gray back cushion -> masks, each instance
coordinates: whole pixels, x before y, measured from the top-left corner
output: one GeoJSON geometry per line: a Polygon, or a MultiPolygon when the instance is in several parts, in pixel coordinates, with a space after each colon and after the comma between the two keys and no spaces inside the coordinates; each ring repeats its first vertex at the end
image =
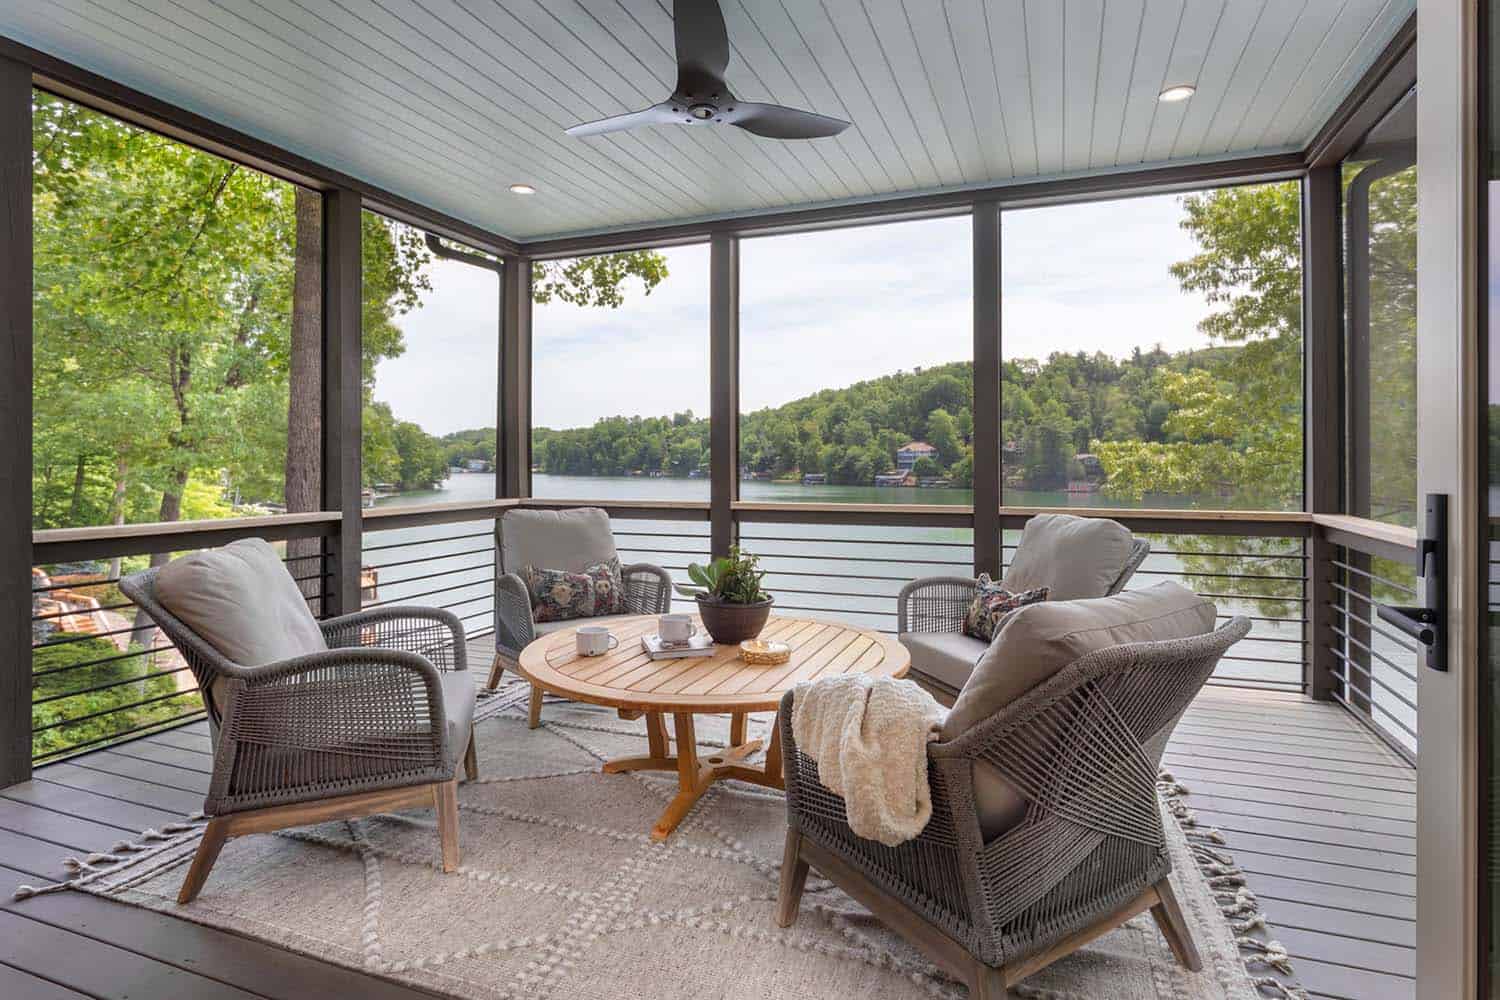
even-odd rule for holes
{"type": "Polygon", "coordinates": [[[505,513],[497,523],[503,573],[520,573],[527,565],[576,573],[617,556],[616,548],[607,513],[603,509],[590,507],[559,510],[512,510],[505,513]]]}
{"type": "Polygon", "coordinates": [[[252,538],[233,542],[221,548],[187,555],[162,567],[155,580],[155,596],[163,606],[232,663],[243,666],[257,666],[328,649],[327,643],[299,588],[273,548],[262,539],[252,538]]]}
{"type": "Polygon", "coordinates": [[[952,738],[1004,708],[1084,655],[1113,645],[1182,638],[1211,632],[1217,614],[1214,604],[1173,581],[1163,581],[1148,587],[1099,598],[1028,605],[1014,613],[978,662],[959,695],[942,731],[945,739],[952,738]]]}
{"type": "MultiPolygon", "coordinates": [[[[1085,655],[1114,645],[1184,638],[1208,633],[1213,629],[1217,613],[1214,604],[1174,582],[1164,581],[1149,587],[1102,598],[1028,605],[1015,613],[980,660],[956,699],[942,730],[942,739],[952,739],[1001,710],[1085,655]]],[[[977,761],[973,773],[975,802],[982,834],[987,841],[1017,824],[1024,816],[1027,802],[994,765],[977,761]]]]}
{"type": "Polygon", "coordinates": [[[1049,588],[1048,601],[1068,601],[1105,596],[1126,565],[1131,553],[1134,538],[1122,524],[1105,518],[1087,518],[1064,514],[1040,514],[1026,522],[1016,554],[1002,581],[1002,586],[1014,594],[1042,586],[1049,588]]]}

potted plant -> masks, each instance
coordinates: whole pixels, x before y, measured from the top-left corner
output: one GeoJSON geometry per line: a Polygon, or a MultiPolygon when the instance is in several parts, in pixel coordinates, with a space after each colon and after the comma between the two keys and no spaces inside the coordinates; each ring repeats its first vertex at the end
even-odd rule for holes
{"type": "Polygon", "coordinates": [[[704,627],[717,644],[734,644],[756,637],[764,627],[771,610],[773,598],[760,587],[764,572],[758,567],[758,557],[742,551],[738,546],[731,546],[728,556],[713,560],[707,566],[692,562],[688,568],[689,577],[696,586],[681,589],[684,594],[695,598],[704,627]]]}

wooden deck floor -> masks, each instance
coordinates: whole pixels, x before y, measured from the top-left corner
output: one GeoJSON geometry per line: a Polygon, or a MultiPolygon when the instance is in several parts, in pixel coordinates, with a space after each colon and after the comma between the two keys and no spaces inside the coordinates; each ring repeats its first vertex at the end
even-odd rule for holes
{"type": "MultiPolygon", "coordinates": [[[[1295,966],[1297,976],[1315,997],[1414,999],[1415,771],[1338,707],[1277,694],[1211,688],[1203,694],[1183,720],[1168,750],[1166,765],[1191,792],[1187,800],[1203,823],[1221,830],[1295,966]]],[[[0,905],[0,996],[12,1000],[89,997],[255,997],[358,996],[379,999],[428,995],[227,933],[78,893],[58,893],[0,905]]],[[[206,726],[199,724],[134,741],[39,769],[31,782],[0,791],[0,882],[11,884],[58,879],[60,858],[99,850],[146,827],[159,826],[200,807],[211,767],[206,726]]]]}

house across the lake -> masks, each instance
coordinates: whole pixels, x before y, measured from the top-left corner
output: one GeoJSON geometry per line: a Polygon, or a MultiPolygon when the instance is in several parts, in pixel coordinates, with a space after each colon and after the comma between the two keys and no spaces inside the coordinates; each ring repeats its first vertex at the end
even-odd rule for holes
{"type": "Polygon", "coordinates": [[[903,446],[896,453],[896,461],[898,469],[904,472],[909,471],[920,458],[926,457],[936,459],[938,451],[935,447],[925,442],[913,441],[903,446]]]}

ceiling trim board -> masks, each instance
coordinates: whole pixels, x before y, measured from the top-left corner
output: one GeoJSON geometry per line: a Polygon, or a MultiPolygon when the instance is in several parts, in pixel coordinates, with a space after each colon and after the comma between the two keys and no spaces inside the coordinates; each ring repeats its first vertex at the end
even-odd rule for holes
{"type": "Polygon", "coordinates": [[[883,223],[967,212],[976,202],[998,200],[1006,210],[1187,191],[1208,186],[1222,186],[1299,179],[1307,172],[1302,151],[1290,149],[1248,157],[1225,157],[1139,168],[1115,169],[1043,179],[1023,178],[997,185],[971,186],[778,211],[727,215],[660,226],[628,228],[529,241],[522,245],[527,255],[536,259],[554,259],[703,241],[720,232],[745,237],[829,228],[883,223]]]}
{"type": "Polygon", "coordinates": [[[1412,15],[1367,70],[1331,116],[1318,131],[1307,147],[1308,166],[1316,167],[1337,163],[1355,147],[1366,132],[1416,84],[1416,16],[1412,15]]]}

